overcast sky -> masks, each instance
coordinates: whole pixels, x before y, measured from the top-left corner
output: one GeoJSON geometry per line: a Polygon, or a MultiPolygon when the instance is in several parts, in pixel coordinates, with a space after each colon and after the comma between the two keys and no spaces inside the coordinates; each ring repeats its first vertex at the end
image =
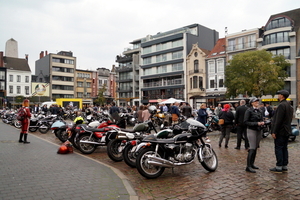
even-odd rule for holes
{"type": "Polygon", "coordinates": [[[40,52],[46,50],[50,53],[56,53],[60,51],[72,51],[77,60],[77,68],[93,70],[103,67],[110,69],[115,62],[116,55],[122,54],[124,48],[132,46],[128,42],[150,35],[154,35],[159,32],[164,32],[184,26],[197,23],[219,32],[220,39],[225,36],[225,26],[229,34],[238,32],[244,29],[258,28],[265,25],[271,15],[295,9],[300,8],[300,0],[216,0],[212,1],[190,0],[47,0],[0,0],[0,51],[5,51],[5,44],[11,37],[18,42],[19,58],[25,58],[25,54],[29,54],[29,64],[33,73],[35,68],[35,61],[39,59],[40,52]]]}

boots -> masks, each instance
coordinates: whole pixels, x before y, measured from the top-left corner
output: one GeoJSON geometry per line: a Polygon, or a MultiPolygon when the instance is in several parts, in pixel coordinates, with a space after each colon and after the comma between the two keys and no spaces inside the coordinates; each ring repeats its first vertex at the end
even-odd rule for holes
{"type": "Polygon", "coordinates": [[[24,144],[26,144],[31,143],[27,141],[27,135],[29,134],[24,134],[24,144]]]}
{"type": "Polygon", "coordinates": [[[23,133],[21,131],[19,139],[19,143],[23,143],[25,141],[22,140],[23,136],[23,133]]]}
{"type": "Polygon", "coordinates": [[[255,148],[252,158],[251,163],[251,167],[254,169],[258,169],[260,168],[254,165],[254,164],[256,156],[256,154],[257,150],[255,148]]]}
{"type": "Polygon", "coordinates": [[[256,171],[252,168],[253,164],[253,158],[255,150],[254,149],[250,149],[248,152],[247,162],[247,166],[245,170],[245,171],[253,173],[256,173],[256,171]]]}

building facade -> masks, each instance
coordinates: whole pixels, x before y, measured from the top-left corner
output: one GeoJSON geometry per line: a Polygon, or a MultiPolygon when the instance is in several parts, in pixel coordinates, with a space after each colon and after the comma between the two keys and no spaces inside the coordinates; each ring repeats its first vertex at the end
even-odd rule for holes
{"type": "Polygon", "coordinates": [[[175,98],[187,101],[187,83],[186,76],[187,72],[186,63],[186,59],[192,48],[196,42],[200,48],[210,50],[214,47],[219,36],[217,32],[198,24],[194,24],[154,35],[149,35],[141,41],[141,65],[140,76],[141,78],[140,83],[142,86],[140,96],[142,104],[155,103],[162,99],[175,98]]]}
{"type": "Polygon", "coordinates": [[[75,81],[76,61],[76,57],[73,57],[73,52],[61,51],[56,54],[50,53],[49,55],[46,50],[45,56],[43,50],[40,54],[40,59],[36,61],[35,66],[35,72],[37,76],[42,72],[44,76],[49,77],[50,89],[50,97],[53,101],[57,98],[73,98],[76,96],[75,91],[75,84],[74,86],[75,81]]]}
{"type": "MultiPolygon", "coordinates": [[[[290,96],[289,97],[294,105],[298,105],[300,97],[299,91],[300,87],[299,77],[300,78],[299,68],[300,44],[300,9],[293,10],[277,14],[271,16],[265,26],[264,25],[263,33],[258,41],[259,49],[265,49],[269,51],[275,55],[284,55],[287,61],[292,65],[287,69],[288,77],[285,82],[284,88],[290,92],[290,96]]],[[[264,98],[270,99],[273,97],[269,96],[264,98]]]]}
{"type": "Polygon", "coordinates": [[[91,105],[93,103],[92,98],[92,92],[93,84],[95,81],[95,79],[93,79],[93,71],[86,70],[76,69],[75,74],[75,81],[76,79],[75,88],[75,98],[80,98],[84,101],[82,103],[87,105],[91,105]]]}

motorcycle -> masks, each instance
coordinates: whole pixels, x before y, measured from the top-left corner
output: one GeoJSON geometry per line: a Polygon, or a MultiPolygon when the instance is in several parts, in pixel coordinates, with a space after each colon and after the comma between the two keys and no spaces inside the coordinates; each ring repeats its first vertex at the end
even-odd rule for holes
{"type": "Polygon", "coordinates": [[[212,115],[207,118],[207,123],[205,125],[207,128],[209,132],[217,131],[221,131],[221,126],[218,124],[219,120],[217,116],[216,115],[212,115]]]}
{"type": "MultiPolygon", "coordinates": [[[[190,118],[186,120],[188,127],[187,131],[182,131],[181,134],[176,135],[172,138],[164,139],[160,139],[151,135],[145,137],[140,145],[139,145],[137,150],[138,154],[136,162],[136,166],[140,174],[145,177],[151,179],[159,177],[164,172],[165,168],[173,168],[173,167],[191,164],[195,159],[197,157],[202,166],[207,170],[211,172],[215,171],[218,166],[218,161],[217,156],[213,149],[211,145],[204,142],[202,138],[207,131],[206,127],[201,123],[196,120],[190,118]]],[[[181,124],[177,125],[181,127],[181,124]]]]}
{"type": "Polygon", "coordinates": [[[141,140],[145,134],[150,134],[152,130],[154,130],[156,134],[157,132],[153,123],[151,119],[151,116],[149,120],[145,122],[141,123],[135,125],[132,130],[121,129],[113,128],[114,129],[108,132],[110,132],[109,137],[109,142],[107,145],[107,153],[110,158],[111,159],[116,162],[122,161],[124,156],[128,161],[127,156],[128,158],[130,151],[129,153],[128,151],[126,155],[123,154],[123,150],[127,147],[127,149],[132,149],[131,144],[133,144],[127,141],[134,140],[141,140]]]}
{"type": "Polygon", "coordinates": [[[29,126],[29,130],[30,132],[34,132],[38,130],[38,129],[41,125],[41,121],[40,120],[46,117],[45,116],[43,113],[39,113],[41,114],[34,114],[32,118],[30,120],[29,126]]]}
{"type": "Polygon", "coordinates": [[[68,139],[68,134],[67,129],[69,126],[73,126],[73,124],[68,124],[63,120],[58,120],[56,121],[52,124],[50,129],[52,130],[52,134],[53,132],[57,138],[62,142],[66,142],[68,139]]]}
{"type": "Polygon", "coordinates": [[[59,120],[59,117],[56,115],[50,115],[46,116],[47,117],[41,119],[38,121],[38,125],[41,125],[38,128],[39,132],[44,134],[48,132],[50,129],[53,123],[57,120],[59,120]]]}

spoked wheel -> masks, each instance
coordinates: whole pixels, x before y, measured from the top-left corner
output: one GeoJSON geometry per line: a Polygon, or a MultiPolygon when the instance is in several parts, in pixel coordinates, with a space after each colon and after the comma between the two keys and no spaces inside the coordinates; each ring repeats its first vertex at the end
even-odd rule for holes
{"type": "Polygon", "coordinates": [[[38,128],[39,132],[43,133],[43,134],[47,133],[50,129],[51,128],[45,125],[43,125],[38,128]]]}
{"type": "Polygon", "coordinates": [[[80,142],[81,141],[95,142],[97,140],[93,137],[92,136],[90,140],[90,134],[84,134],[79,137],[78,147],[81,152],[85,154],[90,154],[94,152],[96,150],[97,146],[96,144],[95,144],[80,142]]]}
{"type": "Polygon", "coordinates": [[[22,125],[21,122],[22,121],[16,120],[14,122],[14,126],[19,129],[20,129],[22,125]]]}
{"type": "Polygon", "coordinates": [[[61,142],[66,142],[68,139],[68,132],[64,129],[60,129],[62,130],[58,130],[56,134],[58,138],[61,142]]]}
{"type": "Polygon", "coordinates": [[[218,160],[216,155],[214,151],[209,144],[204,144],[206,145],[201,146],[199,150],[198,157],[199,161],[204,168],[208,171],[212,172],[216,170],[218,166],[218,160]]]}
{"type": "Polygon", "coordinates": [[[122,152],[125,144],[121,142],[123,141],[122,140],[114,139],[110,141],[107,146],[107,153],[110,158],[111,159],[116,162],[119,162],[123,160],[123,157],[122,152]]]}
{"type": "Polygon", "coordinates": [[[148,163],[150,159],[147,157],[150,156],[163,157],[159,154],[156,154],[154,148],[150,147],[151,148],[142,149],[138,154],[137,160],[136,162],[136,166],[140,174],[145,177],[151,179],[157,178],[158,177],[164,172],[165,168],[166,167],[156,166],[148,163]]]}
{"type": "Polygon", "coordinates": [[[123,158],[125,163],[129,166],[133,168],[137,167],[136,166],[136,154],[135,150],[137,146],[136,145],[134,146],[130,144],[131,145],[128,145],[124,148],[123,153],[123,158]]]}

